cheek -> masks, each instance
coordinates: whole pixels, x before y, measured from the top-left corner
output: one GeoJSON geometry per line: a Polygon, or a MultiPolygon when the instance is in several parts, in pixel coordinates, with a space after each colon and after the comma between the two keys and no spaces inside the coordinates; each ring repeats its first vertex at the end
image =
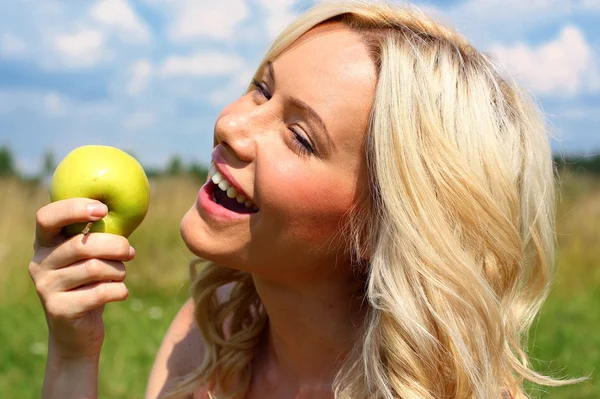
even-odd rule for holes
{"type": "Polygon", "coordinates": [[[281,164],[277,166],[278,173],[276,182],[272,174],[266,177],[272,179],[269,185],[271,187],[276,186],[277,190],[270,190],[268,205],[272,207],[277,215],[281,226],[285,226],[285,235],[294,235],[294,239],[305,241],[321,243],[333,237],[339,230],[341,220],[353,204],[353,188],[348,177],[334,174],[329,171],[321,173],[310,172],[306,167],[302,168],[287,164],[281,164]]]}

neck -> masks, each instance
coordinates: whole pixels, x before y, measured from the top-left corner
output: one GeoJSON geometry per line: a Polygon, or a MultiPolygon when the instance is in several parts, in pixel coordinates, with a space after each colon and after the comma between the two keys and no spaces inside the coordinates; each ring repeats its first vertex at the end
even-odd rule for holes
{"type": "Polygon", "coordinates": [[[337,370],[351,350],[358,338],[366,311],[366,306],[362,305],[364,284],[351,277],[342,278],[338,275],[294,282],[278,283],[254,276],[255,285],[269,318],[268,328],[266,332],[262,353],[257,360],[266,384],[279,385],[283,383],[300,391],[308,386],[331,386],[337,370]]]}

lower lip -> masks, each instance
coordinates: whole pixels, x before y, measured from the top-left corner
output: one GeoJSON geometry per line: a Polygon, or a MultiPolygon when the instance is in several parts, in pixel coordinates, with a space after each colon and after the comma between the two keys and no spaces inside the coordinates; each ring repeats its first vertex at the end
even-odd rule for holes
{"type": "Polygon", "coordinates": [[[212,193],[210,181],[207,181],[200,190],[198,196],[198,203],[205,214],[221,221],[228,221],[245,219],[249,219],[252,213],[246,213],[248,214],[234,212],[215,203],[212,199],[212,193]]]}

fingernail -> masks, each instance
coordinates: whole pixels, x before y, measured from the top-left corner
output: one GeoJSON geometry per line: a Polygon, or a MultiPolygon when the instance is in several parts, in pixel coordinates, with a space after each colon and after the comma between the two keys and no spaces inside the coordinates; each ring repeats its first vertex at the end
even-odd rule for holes
{"type": "Polygon", "coordinates": [[[129,252],[129,256],[132,260],[134,258],[136,253],[134,248],[131,245],[130,247],[129,252]]]}
{"type": "Polygon", "coordinates": [[[102,203],[95,203],[93,204],[88,204],[87,206],[90,216],[95,217],[100,217],[105,215],[108,211],[108,209],[106,205],[102,203]]]}

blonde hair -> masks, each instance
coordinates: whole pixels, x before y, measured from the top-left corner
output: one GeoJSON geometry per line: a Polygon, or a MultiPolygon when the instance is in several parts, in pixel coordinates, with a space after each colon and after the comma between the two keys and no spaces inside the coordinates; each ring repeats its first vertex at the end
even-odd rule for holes
{"type": "MultiPolygon", "coordinates": [[[[570,383],[541,375],[530,368],[525,349],[529,329],[548,292],[555,266],[555,192],[553,166],[545,124],[535,104],[484,54],[478,51],[457,33],[412,8],[362,1],[320,2],[290,25],[274,42],[254,76],[260,79],[267,60],[273,60],[302,35],[320,23],[336,19],[362,36],[377,68],[378,80],[365,147],[369,173],[369,200],[355,212],[345,231],[357,260],[368,254],[366,294],[369,308],[361,340],[338,373],[334,383],[336,399],[383,398],[463,398],[528,397],[521,385],[525,379],[544,386],[570,383]]],[[[201,271],[192,286],[197,321],[205,339],[205,353],[198,371],[186,379],[173,395],[189,392],[199,385],[210,386],[214,399],[243,397],[249,386],[253,355],[268,319],[248,273],[209,263],[201,271]],[[218,302],[216,289],[232,281],[236,286],[227,300],[218,302]],[[228,317],[231,321],[231,335],[227,337],[223,325],[228,317]]]]}

